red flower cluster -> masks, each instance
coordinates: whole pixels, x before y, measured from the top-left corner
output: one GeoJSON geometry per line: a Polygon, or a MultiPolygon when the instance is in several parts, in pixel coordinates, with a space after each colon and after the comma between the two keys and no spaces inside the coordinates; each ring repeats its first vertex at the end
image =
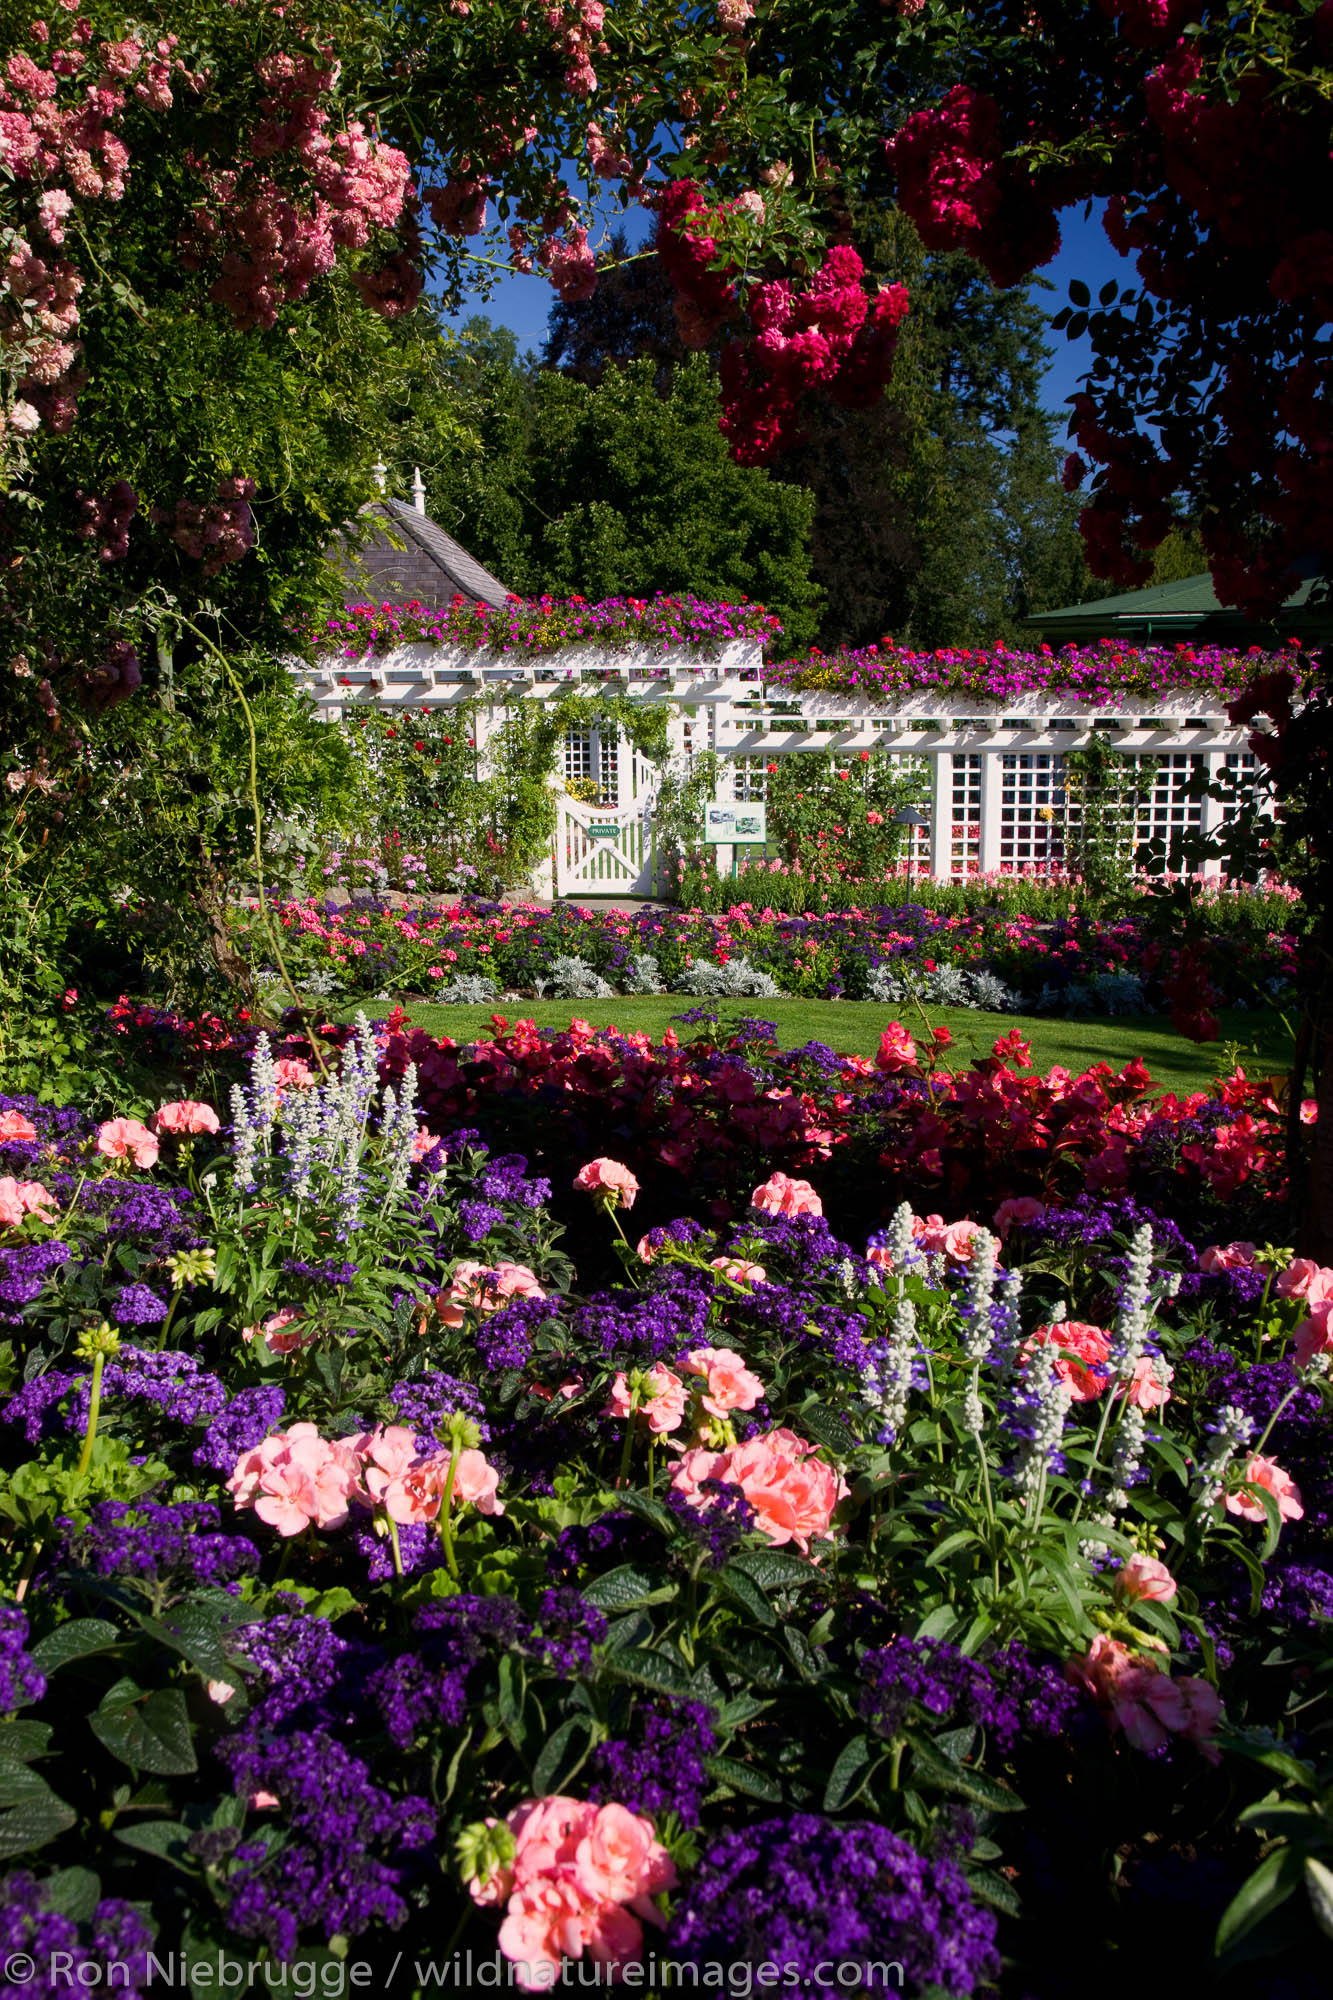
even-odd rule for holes
{"type": "MultiPolygon", "coordinates": [[[[719,248],[703,219],[710,211],[696,185],[681,181],[668,190],[658,206],[657,250],[676,290],[676,317],[685,343],[702,348],[725,321],[747,311],[752,336],[727,343],[721,355],[722,430],[740,464],[764,463],[793,438],[798,403],[809,390],[820,386],[846,408],[866,408],[876,401],[890,377],[900,324],[909,309],[906,288],[892,285],[871,296],[865,291],[863,261],[851,246],[833,246],[824,263],[800,289],[785,279],[753,284],[743,302],[737,292],[735,268],[711,269],[719,248]]],[[[746,196],[723,208],[750,209],[746,196]]]]}

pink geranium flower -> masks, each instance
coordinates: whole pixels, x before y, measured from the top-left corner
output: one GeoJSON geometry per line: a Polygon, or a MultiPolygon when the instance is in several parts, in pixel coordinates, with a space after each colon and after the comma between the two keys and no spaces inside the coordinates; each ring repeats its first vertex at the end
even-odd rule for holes
{"type": "Polygon", "coordinates": [[[96,1143],[98,1152],[111,1159],[129,1159],[137,1167],[153,1167],[159,1156],[158,1139],[139,1121],[133,1118],[119,1117],[105,1122],[100,1126],[96,1143]]]}
{"type": "Polygon", "coordinates": [[[756,1263],[740,1258],[722,1256],[711,1260],[711,1268],[718,1270],[733,1283],[750,1287],[767,1282],[767,1275],[764,1267],[756,1263]]]}
{"type": "Polygon", "coordinates": [[[1024,1225],[1042,1220],[1047,1212],[1046,1204],[1035,1197],[1014,1197],[1006,1200],[999,1205],[993,1217],[993,1226],[1002,1237],[1011,1227],[1024,1225]]]}
{"type": "Polygon", "coordinates": [[[1209,1246],[1199,1256],[1199,1268],[1201,1272],[1214,1273],[1243,1268],[1254,1268],[1257,1245],[1248,1241],[1237,1241],[1221,1246],[1209,1246]]]}
{"type": "Polygon", "coordinates": [[[256,1323],[242,1328],[242,1337],[248,1345],[261,1335],[272,1353],[285,1354],[299,1350],[309,1336],[302,1322],[298,1308],[284,1307],[261,1323],[256,1323]]]}
{"type": "MultiPolygon", "coordinates": [[[[1271,1494],[1277,1504],[1280,1517],[1282,1521],[1302,1519],[1304,1512],[1300,1491],[1290,1477],[1273,1459],[1255,1454],[1250,1457],[1244,1472],[1245,1486],[1255,1486],[1271,1494]]],[[[1267,1519],[1265,1510],[1257,1498],[1243,1489],[1227,1494],[1225,1504],[1228,1511],[1248,1521],[1263,1522],[1267,1519]]]]}
{"type": "Polygon", "coordinates": [[[613,1970],[641,1959],[644,1921],[664,1929],[664,1920],[655,1898],[677,1884],[675,1867],[649,1821],[612,1802],[599,1807],[587,1801],[557,1795],[525,1803],[509,1814],[507,1824],[515,1843],[512,1861],[468,1887],[478,1903],[507,1902],[506,1914],[499,1933],[499,1949],[516,1967],[518,1985],[529,1991],[549,1990],[560,1976],[563,1959],[587,1957],[613,1970]]]}
{"type": "Polygon", "coordinates": [[[599,1157],[582,1167],[573,1182],[575,1189],[600,1195],[609,1208],[622,1207],[627,1210],[632,1207],[639,1191],[639,1183],[631,1171],[622,1164],[606,1157],[599,1157]]]}
{"type": "Polygon", "coordinates": [[[21,1183],[12,1177],[0,1177],[0,1226],[15,1227],[21,1224],[26,1215],[41,1212],[53,1206],[53,1197],[42,1183],[29,1181],[21,1183]]]}
{"type": "Polygon", "coordinates": [[[1310,1315],[1297,1326],[1293,1339],[1292,1358],[1298,1367],[1305,1368],[1320,1354],[1333,1352],[1333,1302],[1324,1301],[1315,1305],[1310,1315]]]}
{"type": "Polygon", "coordinates": [[[747,1368],[741,1356],[731,1349],[703,1347],[690,1350],[682,1365],[688,1373],[705,1379],[706,1387],[701,1399],[702,1407],[716,1418],[725,1419],[734,1410],[750,1410],[763,1397],[765,1384],[747,1368]]]}
{"type": "Polygon", "coordinates": [[[436,1148],[440,1142],[439,1137],[427,1129],[420,1129],[413,1138],[412,1160],[418,1163],[436,1148]]]}
{"type": "Polygon", "coordinates": [[[360,1469],[355,1453],[344,1443],[322,1439],[313,1423],[298,1423],[263,1440],[259,1446],[241,1455],[227,1484],[236,1506],[253,1508],[257,1516],[286,1538],[300,1533],[308,1526],[323,1528],[342,1526],[347,1520],[360,1469]]]}
{"type": "Polygon", "coordinates": [[[754,1191],[751,1197],[752,1205],[766,1213],[785,1216],[805,1214],[823,1216],[822,1200],[808,1181],[791,1178],[782,1172],[774,1172],[768,1181],[754,1191]]]}
{"type": "Polygon", "coordinates": [[[681,1378],[659,1362],[643,1374],[640,1383],[637,1410],[634,1401],[634,1395],[627,1377],[623,1372],[616,1374],[604,1414],[625,1419],[636,1413],[656,1436],[678,1430],[684,1420],[688,1399],[688,1392],[681,1378]]]}
{"type": "Polygon", "coordinates": [[[10,1109],[0,1113],[0,1143],[18,1142],[25,1143],[35,1141],[37,1135],[36,1128],[28,1118],[18,1111],[10,1109]]]}
{"type": "Polygon", "coordinates": [[[1124,1394],[1126,1404],[1147,1411],[1158,1409],[1172,1398],[1167,1378],[1169,1372],[1157,1357],[1143,1356],[1137,1362],[1124,1394]]]}
{"type": "Polygon", "coordinates": [[[1117,1596],[1129,1602],[1170,1602],[1177,1594],[1176,1580],[1164,1563],[1144,1553],[1135,1553],[1124,1564],[1114,1579],[1114,1588],[1117,1596]]]}
{"type": "Polygon", "coordinates": [[[1088,1402],[1096,1399],[1106,1389],[1110,1339],[1106,1331],[1088,1323],[1066,1321],[1038,1327],[1024,1343],[1020,1354],[1025,1362],[1040,1345],[1052,1345],[1064,1351],[1058,1354],[1054,1364],[1055,1375],[1069,1386],[1073,1402],[1088,1402]]]}
{"type": "Polygon", "coordinates": [[[1276,1280],[1273,1288],[1276,1295],[1284,1298],[1301,1299],[1312,1304],[1333,1302],[1333,1271],[1308,1258],[1295,1258],[1276,1280]]]}
{"type": "Polygon", "coordinates": [[[217,1114],[209,1104],[193,1100],[179,1100],[164,1104],[152,1115],[155,1131],[179,1136],[217,1133],[220,1129],[220,1122],[217,1114]]]}
{"type": "Polygon", "coordinates": [[[274,1065],[275,1077],[280,1090],[284,1088],[305,1089],[313,1086],[316,1080],[314,1072],[306,1061],[300,1058],[284,1057],[278,1059],[274,1065]]]}
{"type": "Polygon", "coordinates": [[[436,1298],[436,1309],[444,1325],[457,1328],[463,1324],[465,1307],[485,1314],[495,1311],[508,1299],[518,1297],[541,1299],[547,1295],[529,1267],[505,1261],[487,1267],[474,1260],[466,1260],[457,1266],[446,1289],[436,1298]]]}
{"type": "Polygon", "coordinates": [[[805,1553],[812,1538],[828,1536],[834,1510],[849,1492],[845,1481],[814,1456],[816,1448],[786,1429],[776,1429],[721,1454],[698,1450],[685,1453],[673,1475],[672,1484],[693,1507],[706,1505],[702,1482],[714,1479],[738,1486],[755,1513],[757,1525],[775,1547],[792,1541],[805,1553]]]}

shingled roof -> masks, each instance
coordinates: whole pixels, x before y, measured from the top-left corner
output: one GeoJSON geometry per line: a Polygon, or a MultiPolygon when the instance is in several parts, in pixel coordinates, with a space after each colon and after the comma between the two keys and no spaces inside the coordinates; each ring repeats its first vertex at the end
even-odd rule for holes
{"type": "Polygon", "coordinates": [[[403,501],[386,498],[371,503],[361,518],[382,516],[387,528],[375,530],[359,549],[340,548],[337,559],[347,578],[344,604],[418,601],[431,606],[447,603],[456,593],[501,608],[507,596],[506,587],[422,511],[403,501]]]}

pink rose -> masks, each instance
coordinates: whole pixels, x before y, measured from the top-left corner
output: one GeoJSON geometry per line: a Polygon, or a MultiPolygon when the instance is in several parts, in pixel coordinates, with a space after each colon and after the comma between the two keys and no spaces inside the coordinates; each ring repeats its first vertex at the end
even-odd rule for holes
{"type": "Polygon", "coordinates": [[[820,1197],[807,1181],[791,1178],[780,1172],[776,1172],[750,1196],[752,1205],[766,1213],[785,1216],[805,1214],[823,1216],[823,1206],[820,1197]]]}
{"type": "Polygon", "coordinates": [[[998,1206],[992,1221],[996,1230],[1003,1237],[1011,1227],[1019,1227],[1042,1220],[1047,1212],[1047,1205],[1035,1197],[1018,1197],[1007,1199],[998,1206]]]}
{"type": "Polygon", "coordinates": [[[734,1283],[750,1287],[767,1282],[766,1270],[762,1265],[739,1258],[731,1258],[723,1256],[711,1260],[711,1268],[718,1270],[734,1283]]]}
{"type": "MultiPolygon", "coordinates": [[[[1256,1486],[1272,1495],[1277,1504],[1281,1521],[1303,1518],[1304,1511],[1300,1491],[1291,1479],[1273,1459],[1257,1455],[1251,1456],[1244,1473],[1245,1484],[1256,1486]]],[[[1228,1493],[1225,1504],[1228,1511],[1252,1522],[1264,1522],[1267,1518],[1265,1510],[1257,1499],[1243,1490],[1228,1493]]]]}
{"type": "Polygon", "coordinates": [[[750,1410],[762,1398],[765,1386],[759,1378],[747,1369],[741,1356],[728,1348],[695,1348],[688,1353],[682,1365],[688,1373],[705,1378],[706,1390],[701,1399],[702,1407],[715,1417],[725,1419],[732,1410],[750,1410]]]}
{"type": "Polygon", "coordinates": [[[1214,1273],[1243,1268],[1253,1268],[1257,1245],[1247,1241],[1238,1241],[1222,1246],[1210,1246],[1203,1251],[1198,1260],[1200,1272],[1214,1273]]]}
{"type": "Polygon", "coordinates": [[[643,1419],[654,1436],[676,1431],[684,1421],[688,1398],[688,1392],[681,1378],[659,1362],[645,1373],[640,1384],[637,1411],[634,1406],[634,1396],[625,1373],[618,1373],[613,1383],[608,1403],[602,1413],[622,1418],[636,1414],[643,1419]]]}
{"type": "Polygon", "coordinates": [[[0,1113],[0,1144],[15,1142],[31,1142],[36,1140],[37,1134],[35,1127],[28,1118],[19,1112],[11,1109],[0,1113]]]}
{"type": "Polygon", "coordinates": [[[42,1183],[30,1181],[21,1182],[7,1176],[0,1179],[0,1226],[17,1227],[26,1215],[53,1207],[53,1197],[42,1183]]]}
{"type": "Polygon", "coordinates": [[[216,1134],[220,1129],[220,1122],[216,1112],[206,1103],[186,1099],[163,1104],[153,1115],[153,1124],[158,1133],[164,1132],[175,1135],[216,1134]]]}
{"type": "Polygon", "coordinates": [[[915,1065],[917,1061],[917,1048],[912,1036],[901,1023],[894,1021],[881,1035],[879,1050],[875,1058],[875,1067],[886,1074],[893,1074],[901,1070],[915,1065]]]}
{"type": "Polygon", "coordinates": [[[1169,1602],[1178,1594],[1176,1581],[1167,1567],[1157,1559],[1142,1553],[1136,1553],[1125,1562],[1114,1581],[1114,1588],[1117,1596],[1130,1602],[1169,1602]]]}
{"type": "Polygon", "coordinates": [[[609,1207],[631,1208],[639,1191],[639,1183],[630,1170],[618,1162],[605,1157],[592,1160],[580,1169],[573,1182],[576,1189],[601,1195],[609,1207]]]}
{"type": "Polygon", "coordinates": [[[1065,1351],[1058,1354],[1054,1366],[1056,1376],[1070,1387],[1073,1402],[1088,1402],[1096,1399],[1106,1389],[1110,1339],[1106,1331],[1087,1323],[1067,1321],[1038,1327],[1022,1346],[1021,1357],[1025,1362],[1040,1345],[1050,1345],[1065,1351]]]}
{"type": "Polygon", "coordinates": [[[119,1117],[105,1122],[100,1126],[97,1139],[97,1151],[105,1156],[114,1159],[130,1159],[136,1167],[152,1167],[159,1157],[159,1146],[156,1137],[139,1121],[132,1118],[119,1117]]]}

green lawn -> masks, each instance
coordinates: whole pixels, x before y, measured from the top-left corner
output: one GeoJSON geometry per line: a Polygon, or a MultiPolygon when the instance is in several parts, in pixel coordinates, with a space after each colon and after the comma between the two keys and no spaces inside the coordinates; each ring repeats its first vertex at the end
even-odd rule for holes
{"type": "MultiPolygon", "coordinates": [[[[1164,1016],[1129,1018],[1092,1017],[1075,1021],[928,1008],[930,1024],[948,1026],[955,1039],[955,1060],[988,1053],[995,1039],[1017,1027],[1030,1042],[1039,1069],[1061,1063],[1076,1073],[1101,1060],[1118,1068],[1135,1056],[1143,1058],[1159,1088],[1182,1092],[1206,1087],[1226,1062],[1231,1043],[1238,1045],[1241,1064],[1251,1076],[1285,1071],[1289,1043],[1281,1022],[1273,1012],[1224,1012],[1221,1041],[1198,1046],[1179,1035],[1164,1016]]],[[[415,1004],[406,1010],[416,1025],[463,1042],[489,1031],[492,1012],[535,1020],[541,1027],[564,1028],[573,1016],[645,1033],[657,1042],[674,1017],[699,1004],[680,994],[580,1002],[517,1002],[495,1008],[415,1004]]],[[[908,1008],[869,1003],[786,999],[716,1002],[724,1021],[750,1015],[776,1023],[779,1042],[788,1048],[815,1039],[847,1054],[874,1054],[883,1028],[896,1016],[914,1033],[921,1032],[921,1017],[908,1008]]],[[[389,1011],[382,1002],[365,1005],[372,1017],[389,1011]]],[[[341,1008],[340,1017],[351,1018],[355,1008],[341,1008]]],[[[677,1027],[683,1040],[694,1031],[677,1027]]]]}

